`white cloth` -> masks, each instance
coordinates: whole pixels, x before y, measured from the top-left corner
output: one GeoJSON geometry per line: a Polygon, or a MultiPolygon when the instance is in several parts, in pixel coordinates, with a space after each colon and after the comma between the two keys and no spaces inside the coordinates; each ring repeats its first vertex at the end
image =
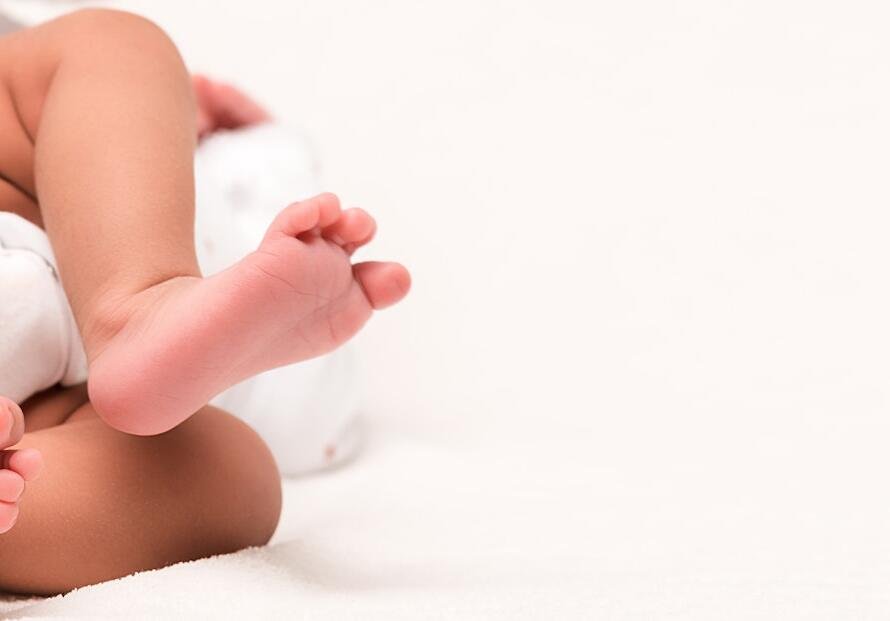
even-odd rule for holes
{"type": "MultiPolygon", "coordinates": [[[[196,154],[196,245],[202,270],[208,275],[229,266],[256,248],[273,216],[289,202],[318,193],[314,160],[305,138],[277,125],[269,124],[248,129],[217,134],[204,141],[196,154]]],[[[87,364],[68,302],[56,274],[50,242],[42,230],[12,213],[0,214],[0,393],[18,402],[57,383],[72,385],[87,380],[87,364]]],[[[328,356],[273,370],[234,386],[215,398],[211,403],[245,419],[264,438],[275,456],[283,474],[295,475],[344,461],[357,449],[355,374],[350,351],[344,348],[328,356]]]]}
{"type": "Polygon", "coordinates": [[[44,232],[33,224],[14,214],[0,212],[0,393],[20,403],[36,392],[57,384],[72,385],[86,381],[87,365],[80,339],[67,299],[56,276],[55,263],[51,248],[44,232]]]}

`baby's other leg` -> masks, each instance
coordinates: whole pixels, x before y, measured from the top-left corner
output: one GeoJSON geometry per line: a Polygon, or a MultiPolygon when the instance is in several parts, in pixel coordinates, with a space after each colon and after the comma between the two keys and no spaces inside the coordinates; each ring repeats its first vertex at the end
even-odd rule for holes
{"type": "Polygon", "coordinates": [[[211,80],[201,75],[194,75],[192,79],[197,102],[197,129],[199,138],[223,129],[237,129],[271,121],[272,117],[266,110],[244,93],[231,85],[211,80]]]}
{"type": "Polygon", "coordinates": [[[280,478],[272,457],[260,439],[245,424],[216,408],[206,407],[178,427],[160,436],[136,437],[109,428],[96,415],[88,403],[75,412],[65,424],[27,434],[19,446],[39,449],[45,460],[45,475],[27,487],[15,528],[0,537],[0,591],[51,594],[153,568],[266,543],[275,530],[280,512],[280,478]]]}

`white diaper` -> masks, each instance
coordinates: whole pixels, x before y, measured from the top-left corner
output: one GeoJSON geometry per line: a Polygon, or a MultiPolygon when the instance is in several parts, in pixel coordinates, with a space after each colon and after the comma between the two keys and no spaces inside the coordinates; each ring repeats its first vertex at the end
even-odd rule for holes
{"type": "Polygon", "coordinates": [[[67,299],[56,276],[55,262],[48,239],[42,230],[19,216],[0,211],[0,371],[0,393],[20,403],[34,393],[57,384],[72,385],[84,382],[87,376],[87,365],[80,339],[67,299]]]}
{"type": "MultiPolygon", "coordinates": [[[[307,139],[278,125],[268,124],[244,130],[215,134],[203,142],[196,154],[196,248],[203,273],[211,274],[229,266],[257,247],[270,221],[286,204],[318,193],[316,167],[307,139]]],[[[14,214],[0,212],[0,393],[20,403],[33,394],[58,383],[73,385],[87,380],[87,366],[81,343],[66,297],[56,275],[55,260],[44,231],[14,214]]],[[[320,358],[267,372],[233,387],[210,402],[242,418],[256,430],[269,445],[283,474],[296,475],[342,462],[354,453],[358,444],[356,375],[351,351],[346,347],[320,358]]]]}

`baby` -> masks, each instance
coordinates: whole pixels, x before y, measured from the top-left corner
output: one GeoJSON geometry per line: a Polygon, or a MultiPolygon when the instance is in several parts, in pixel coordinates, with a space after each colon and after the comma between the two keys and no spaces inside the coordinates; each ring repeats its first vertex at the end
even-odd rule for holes
{"type": "Polygon", "coordinates": [[[259,120],[263,113],[247,100],[214,92],[213,84],[191,81],[173,44],[154,24],[125,13],[92,10],[74,14],[0,39],[0,211],[12,212],[45,229],[51,241],[62,281],[81,335],[89,367],[89,386],[45,391],[19,406],[8,399],[0,401],[0,440],[5,467],[0,474],[0,556],[0,590],[52,593],[166,564],[265,543],[276,527],[280,506],[279,477],[267,448],[249,428],[227,413],[206,405],[217,393],[259,372],[325,354],[352,338],[373,312],[402,300],[411,283],[407,271],[397,263],[351,263],[349,255],[372,239],[376,224],[362,209],[342,210],[336,197],[327,193],[287,207],[274,219],[258,249],[222,272],[203,279],[198,268],[194,244],[193,151],[197,134],[259,120]],[[47,472],[34,481],[44,459],[47,472]]]}

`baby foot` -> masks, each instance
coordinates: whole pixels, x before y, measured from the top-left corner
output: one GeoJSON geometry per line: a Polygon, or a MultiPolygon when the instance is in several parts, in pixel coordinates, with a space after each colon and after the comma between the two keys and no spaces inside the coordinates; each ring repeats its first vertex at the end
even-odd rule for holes
{"type": "Polygon", "coordinates": [[[192,78],[198,111],[197,122],[198,137],[202,138],[221,129],[234,129],[251,126],[271,120],[270,114],[258,104],[241,91],[227,84],[215,82],[201,75],[194,75],[192,78]]]}
{"type": "Polygon", "coordinates": [[[2,462],[0,470],[0,533],[8,532],[14,525],[19,514],[18,502],[25,488],[25,482],[37,478],[42,467],[42,457],[36,449],[25,449],[13,450],[7,449],[20,441],[24,433],[24,420],[22,411],[16,403],[4,397],[0,397],[0,450],[0,458],[2,462]]]}
{"type": "Polygon", "coordinates": [[[94,408],[105,421],[118,430],[143,435],[161,433],[179,424],[222,390],[260,372],[328,353],[351,338],[375,311],[401,301],[410,287],[410,276],[403,266],[393,263],[368,262],[351,265],[350,254],[373,237],[376,224],[366,212],[356,209],[342,211],[336,195],[325,194],[284,208],[271,225],[258,249],[225,271],[207,278],[181,277],[164,282],[118,303],[100,331],[83,331],[90,362],[89,394],[94,408]]]}

